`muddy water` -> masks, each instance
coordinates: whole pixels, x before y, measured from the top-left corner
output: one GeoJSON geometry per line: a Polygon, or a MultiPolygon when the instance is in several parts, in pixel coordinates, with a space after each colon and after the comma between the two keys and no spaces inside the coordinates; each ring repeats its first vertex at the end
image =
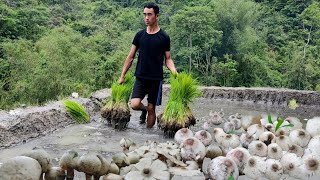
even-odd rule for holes
{"type": "MultiPolygon", "coordinates": [[[[172,139],[163,138],[163,133],[155,127],[152,129],[147,129],[145,126],[138,123],[140,113],[132,111],[131,120],[126,131],[117,131],[101,123],[100,124],[101,118],[98,113],[93,119],[95,120],[88,124],[72,125],[56,131],[52,134],[41,137],[35,139],[31,139],[22,144],[12,147],[6,149],[0,150],[0,162],[3,162],[10,158],[31,150],[35,146],[43,148],[52,156],[54,165],[58,165],[59,159],[66,150],[70,149],[74,149],[79,152],[80,155],[92,152],[101,154],[105,157],[110,160],[112,155],[123,150],[119,145],[120,138],[130,138],[138,144],[142,144],[147,140],[154,140],[162,142],[172,139]]],[[[302,107],[299,107],[295,110],[286,109],[285,107],[276,107],[263,104],[258,104],[220,100],[216,100],[200,98],[191,105],[194,116],[199,120],[196,125],[191,129],[195,131],[201,129],[204,120],[208,117],[210,110],[216,111],[223,109],[227,117],[232,114],[240,113],[245,117],[249,116],[264,115],[270,113],[274,116],[286,117],[287,116],[295,116],[301,119],[308,119],[316,116],[320,116],[319,112],[315,109],[302,107]]],[[[84,175],[81,173],[76,173],[76,179],[84,179],[84,175]]],[[[164,106],[161,106],[156,109],[158,113],[162,111],[164,106]]],[[[167,97],[163,99],[163,105],[167,101],[167,97]]]]}

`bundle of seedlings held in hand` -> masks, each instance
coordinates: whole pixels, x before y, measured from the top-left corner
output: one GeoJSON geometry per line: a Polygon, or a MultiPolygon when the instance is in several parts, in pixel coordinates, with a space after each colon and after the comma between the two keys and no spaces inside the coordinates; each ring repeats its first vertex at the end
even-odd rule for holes
{"type": "Polygon", "coordinates": [[[181,73],[176,75],[171,75],[171,88],[167,105],[165,107],[164,112],[157,117],[158,121],[158,127],[164,131],[165,136],[172,137],[175,133],[177,131],[182,128],[187,127],[196,123],[196,121],[190,109],[189,104],[197,97],[201,95],[201,93],[195,80],[191,76],[190,74],[185,73],[181,73]]]}
{"type": "Polygon", "coordinates": [[[112,125],[113,128],[118,129],[120,130],[125,128],[130,120],[130,110],[128,104],[129,99],[130,97],[134,82],[134,78],[132,74],[128,73],[125,77],[125,81],[123,84],[119,84],[116,82],[112,84],[112,92],[111,97],[107,102],[105,106],[101,109],[101,113],[102,117],[106,119],[109,125],[112,125]]]}

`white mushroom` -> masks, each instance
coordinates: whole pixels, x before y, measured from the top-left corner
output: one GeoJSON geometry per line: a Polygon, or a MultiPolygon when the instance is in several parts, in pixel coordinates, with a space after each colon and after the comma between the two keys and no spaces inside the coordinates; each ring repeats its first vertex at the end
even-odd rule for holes
{"type": "Polygon", "coordinates": [[[181,156],[184,161],[193,161],[191,160],[199,161],[204,160],[202,159],[206,156],[205,147],[201,141],[196,138],[192,137],[184,140],[181,145],[181,156]]]}
{"type": "Polygon", "coordinates": [[[42,169],[42,174],[47,173],[52,166],[51,159],[51,157],[45,150],[35,147],[33,150],[27,153],[24,153],[23,156],[26,156],[34,159],[38,161],[42,169]]]}
{"type": "Polygon", "coordinates": [[[218,125],[222,123],[223,121],[221,114],[222,113],[216,112],[212,113],[212,112],[211,110],[209,114],[210,116],[210,120],[214,125],[218,125]]]}
{"type": "Polygon", "coordinates": [[[104,178],[101,180],[121,180],[125,179],[121,176],[116,174],[110,173],[108,174],[102,177],[104,178]]]}
{"type": "Polygon", "coordinates": [[[281,175],[282,177],[283,172],[283,168],[281,163],[277,160],[271,159],[267,159],[266,164],[266,174],[265,172],[266,177],[270,180],[276,180],[280,179],[281,175]]]}
{"type": "Polygon", "coordinates": [[[203,125],[203,129],[207,131],[209,130],[214,126],[212,122],[210,121],[205,121],[203,125]]]}
{"type": "Polygon", "coordinates": [[[232,133],[230,132],[235,131],[235,124],[232,122],[225,122],[223,128],[224,132],[228,133],[232,133]]]}
{"type": "Polygon", "coordinates": [[[292,146],[289,146],[288,152],[291,153],[293,153],[300,157],[304,154],[304,151],[302,147],[298,145],[294,144],[290,145],[292,146]]]}
{"type": "MultiPolygon", "coordinates": [[[[125,153],[121,152],[119,153],[117,153],[114,155],[112,157],[113,162],[119,167],[121,168],[122,167],[129,165],[127,159],[127,155],[125,153]]],[[[139,155],[137,151],[134,151],[139,155]]],[[[141,155],[142,156],[145,154],[141,155]]]]}
{"type": "Polygon", "coordinates": [[[246,132],[244,133],[242,133],[240,137],[240,142],[242,146],[242,147],[247,148],[248,148],[248,146],[254,139],[253,140],[253,136],[250,135],[246,132]]]}
{"type": "Polygon", "coordinates": [[[0,168],[0,179],[3,180],[38,180],[42,174],[42,170],[40,165],[37,160],[34,159],[29,157],[23,156],[17,156],[13,158],[12,158],[5,162],[4,163],[0,168]]]}
{"type": "Polygon", "coordinates": [[[235,126],[236,131],[237,130],[240,129],[242,125],[241,120],[240,121],[241,116],[239,115],[240,118],[237,117],[238,114],[234,115],[231,115],[228,120],[228,122],[232,122],[235,126]]]}
{"type": "Polygon", "coordinates": [[[174,138],[175,142],[178,142],[176,143],[180,144],[186,139],[194,136],[193,132],[190,129],[186,128],[181,128],[183,129],[179,129],[175,134],[174,138]]]}
{"type": "Polygon", "coordinates": [[[307,178],[319,178],[320,176],[320,163],[319,165],[320,160],[319,157],[315,156],[311,154],[307,155],[304,155],[303,158],[303,162],[301,168],[301,169],[305,174],[307,178]]]}
{"type": "Polygon", "coordinates": [[[275,135],[276,136],[278,137],[282,135],[288,136],[290,132],[289,129],[290,128],[281,128],[279,129],[275,132],[274,133],[275,128],[273,128],[272,131],[275,135]]]}
{"type": "Polygon", "coordinates": [[[310,119],[307,121],[306,130],[311,136],[312,137],[316,137],[314,136],[320,135],[320,117],[315,117],[312,119],[310,119]]]}
{"type": "Polygon", "coordinates": [[[79,156],[77,152],[73,150],[69,150],[63,154],[60,160],[59,165],[62,170],[67,171],[67,179],[73,179],[74,177],[74,169],[77,169],[77,162],[79,158],[79,156]]]}
{"type": "Polygon", "coordinates": [[[212,137],[210,133],[204,130],[199,130],[201,131],[196,132],[194,137],[200,140],[205,146],[209,146],[210,145],[212,141],[212,137]]]}
{"type": "Polygon", "coordinates": [[[58,167],[51,167],[47,173],[45,173],[45,180],[64,180],[66,176],[65,172],[62,168],[58,167]]]}
{"type": "Polygon", "coordinates": [[[86,180],[91,180],[92,176],[95,176],[95,178],[97,177],[99,173],[101,168],[102,168],[102,163],[96,154],[85,154],[87,155],[82,155],[79,159],[77,165],[77,170],[80,172],[84,172],[86,176],[86,180]]]}
{"type": "Polygon", "coordinates": [[[283,167],[284,171],[284,173],[288,174],[292,177],[300,179],[301,178],[303,178],[303,173],[301,168],[300,167],[302,164],[302,159],[297,156],[296,154],[292,153],[287,153],[283,155],[280,161],[283,167]]]}
{"type": "Polygon", "coordinates": [[[310,138],[311,138],[309,133],[303,129],[296,129],[291,131],[290,130],[290,134],[289,136],[293,144],[296,144],[302,147],[304,147],[308,145],[310,138]]]}
{"type": "Polygon", "coordinates": [[[291,127],[291,130],[298,129],[302,129],[303,125],[297,117],[288,117],[284,120],[291,124],[293,124],[293,127],[291,127]]]}
{"type": "Polygon", "coordinates": [[[224,148],[222,149],[224,152],[228,152],[228,151],[237,147],[240,145],[240,137],[234,134],[227,134],[224,138],[221,144],[224,148]]]}
{"type": "Polygon", "coordinates": [[[244,168],[243,173],[250,178],[255,179],[258,177],[265,177],[266,167],[266,162],[260,158],[256,156],[250,156],[244,168]]]}
{"type": "Polygon", "coordinates": [[[213,144],[209,145],[206,149],[206,155],[205,157],[212,159],[218,157],[218,156],[222,156],[223,154],[222,150],[221,149],[218,145],[213,144]]]}
{"type": "Polygon", "coordinates": [[[244,166],[247,162],[250,156],[249,151],[247,149],[239,147],[236,148],[228,152],[226,156],[227,157],[233,160],[236,164],[238,168],[240,173],[243,173],[244,166]]]}
{"type": "Polygon", "coordinates": [[[277,144],[276,143],[272,143],[268,145],[268,157],[274,159],[279,160],[282,156],[282,151],[281,147],[277,144]]]}
{"type": "Polygon", "coordinates": [[[267,148],[266,144],[262,143],[264,142],[258,141],[253,141],[249,144],[248,149],[251,155],[254,155],[262,157],[266,157],[267,155],[268,148],[267,148]]]}
{"type": "Polygon", "coordinates": [[[124,152],[128,151],[131,145],[135,144],[134,143],[130,138],[122,138],[120,141],[120,147],[122,147],[124,152]]]}
{"type": "Polygon", "coordinates": [[[211,161],[208,167],[208,172],[209,176],[211,179],[220,180],[228,179],[231,175],[234,179],[237,179],[239,175],[239,172],[236,163],[231,159],[226,157],[220,156],[212,160],[211,161]]]}
{"type": "Polygon", "coordinates": [[[276,139],[275,135],[271,132],[265,131],[267,132],[263,132],[259,137],[259,141],[264,142],[267,146],[272,143],[275,143],[276,139]]]}
{"type": "Polygon", "coordinates": [[[224,139],[224,138],[226,135],[226,133],[222,130],[224,129],[218,128],[214,128],[213,130],[213,134],[215,141],[219,144],[221,144],[224,139]]]}
{"type": "Polygon", "coordinates": [[[139,163],[135,164],[134,167],[138,170],[134,170],[125,175],[125,180],[136,180],[141,179],[139,180],[148,179],[165,180],[169,180],[170,178],[170,173],[168,172],[168,168],[166,164],[158,159],[154,161],[150,158],[142,158],[139,163]]]}
{"type": "Polygon", "coordinates": [[[252,136],[253,136],[254,139],[257,140],[261,134],[265,131],[265,129],[262,125],[258,124],[254,124],[250,126],[249,126],[247,130],[247,133],[252,136]]]}
{"type": "Polygon", "coordinates": [[[289,147],[293,144],[291,140],[288,136],[282,135],[280,135],[280,136],[276,138],[276,143],[281,147],[283,151],[288,151],[289,147]]]}

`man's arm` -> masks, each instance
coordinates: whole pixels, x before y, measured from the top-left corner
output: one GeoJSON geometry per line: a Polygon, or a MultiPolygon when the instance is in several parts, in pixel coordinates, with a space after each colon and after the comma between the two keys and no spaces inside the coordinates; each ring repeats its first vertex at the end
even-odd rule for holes
{"type": "Polygon", "coordinates": [[[118,83],[121,84],[124,82],[124,78],[127,72],[131,66],[135,56],[137,49],[138,48],[134,45],[132,45],[129,53],[126,59],[123,67],[122,72],[119,79],[118,83]]]}
{"type": "Polygon", "coordinates": [[[173,60],[172,60],[170,51],[166,51],[165,54],[165,64],[167,68],[172,72],[170,73],[176,74],[177,74],[177,73],[173,60]]]}

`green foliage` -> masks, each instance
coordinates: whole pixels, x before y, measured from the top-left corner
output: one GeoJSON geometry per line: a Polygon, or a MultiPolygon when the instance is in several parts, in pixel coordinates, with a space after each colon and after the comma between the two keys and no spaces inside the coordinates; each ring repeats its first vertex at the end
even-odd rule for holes
{"type": "Polygon", "coordinates": [[[78,103],[71,100],[65,100],[64,103],[65,107],[67,111],[74,120],[78,123],[89,123],[90,121],[90,117],[88,113],[83,106],[78,103]]]}
{"type": "MultiPolygon", "coordinates": [[[[293,124],[281,125],[284,123],[284,119],[280,119],[278,116],[276,119],[277,123],[275,129],[275,133],[278,129],[286,127],[294,127],[294,125],[293,124]]],[[[273,124],[273,121],[270,114],[268,114],[268,122],[272,124],[273,124]]]]}

